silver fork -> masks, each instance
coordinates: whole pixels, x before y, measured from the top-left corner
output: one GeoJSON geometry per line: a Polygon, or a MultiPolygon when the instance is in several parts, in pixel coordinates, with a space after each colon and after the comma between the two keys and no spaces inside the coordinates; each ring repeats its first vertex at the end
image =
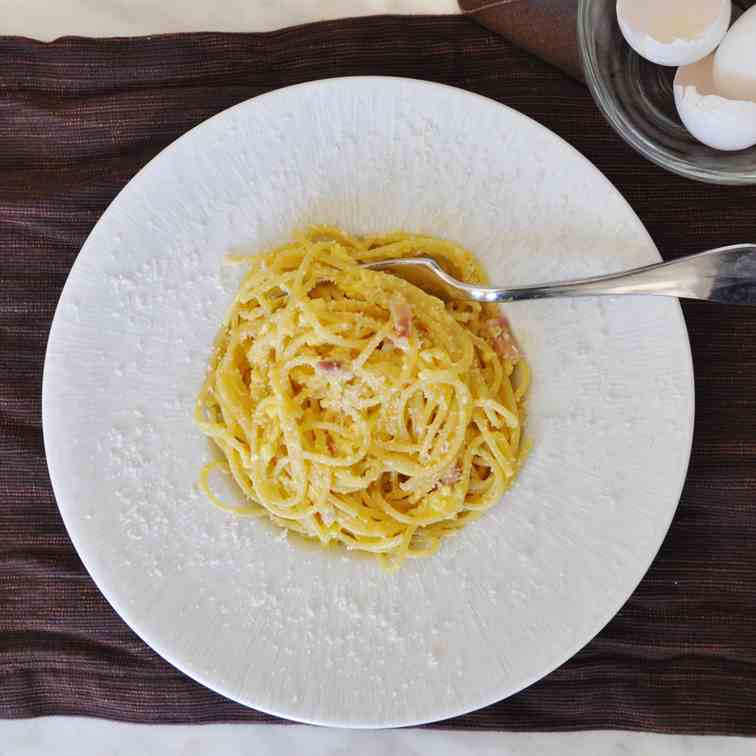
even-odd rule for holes
{"type": "Polygon", "coordinates": [[[756,244],[740,244],[716,249],[665,262],[600,276],[520,287],[502,288],[466,284],[449,274],[435,258],[427,256],[389,259],[363,263],[362,267],[374,270],[401,269],[421,269],[430,273],[442,284],[452,298],[489,302],[509,302],[533,299],[594,296],[641,295],[667,296],[732,304],[756,305],[756,244]]]}

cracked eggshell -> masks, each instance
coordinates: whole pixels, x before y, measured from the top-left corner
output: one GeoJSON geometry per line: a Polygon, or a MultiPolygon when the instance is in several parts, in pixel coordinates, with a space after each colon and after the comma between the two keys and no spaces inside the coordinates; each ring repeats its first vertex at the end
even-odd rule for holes
{"type": "Polygon", "coordinates": [[[725,36],[731,19],[731,0],[618,0],[616,8],[619,26],[626,41],[641,56],[654,63],[667,66],[685,66],[701,60],[714,51],[725,36]]]}
{"type": "Polygon", "coordinates": [[[756,144],[756,102],[728,99],[717,94],[713,76],[714,55],[710,55],[704,59],[691,65],[679,68],[674,81],[674,97],[679,116],[690,133],[699,141],[715,149],[727,151],[746,149],[756,144]]]}
{"type": "Polygon", "coordinates": [[[714,83],[718,92],[731,99],[756,101],[756,6],[753,6],[738,19],[727,34],[715,54],[713,69],[714,83]]]}

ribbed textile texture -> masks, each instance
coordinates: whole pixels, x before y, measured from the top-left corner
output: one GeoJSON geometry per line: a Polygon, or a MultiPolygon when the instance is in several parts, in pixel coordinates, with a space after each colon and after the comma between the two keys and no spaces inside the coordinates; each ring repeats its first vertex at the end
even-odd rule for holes
{"type": "MultiPolygon", "coordinates": [[[[697,184],[665,173],[629,149],[604,122],[583,85],[465,17],[380,17],[324,23],[266,34],[203,34],[108,40],[64,39],[48,45],[17,38],[0,38],[0,716],[87,715],[138,722],[275,721],[270,717],[226,700],[188,679],[146,647],[112,610],[87,575],[63,528],[48,478],[41,430],[40,399],[44,350],[55,306],[68,272],[87,235],[111,199],[148,160],[189,128],[231,105],[284,85],[333,76],[383,74],[429,79],[468,89],[512,106],[561,135],[596,164],[623,192],[668,258],[735,242],[756,241],[756,187],[735,189],[697,184]]],[[[697,401],[696,434],[689,477],[669,535],[647,576],[619,614],[594,640],[561,668],[523,692],[483,710],[442,724],[447,727],[534,730],[617,728],[664,732],[756,734],[756,309],[685,304],[695,362],[697,401]]]]}

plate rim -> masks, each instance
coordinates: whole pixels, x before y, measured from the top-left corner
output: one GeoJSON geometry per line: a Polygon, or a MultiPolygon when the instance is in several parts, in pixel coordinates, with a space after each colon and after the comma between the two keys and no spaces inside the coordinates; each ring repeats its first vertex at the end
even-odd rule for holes
{"type": "Polygon", "coordinates": [[[679,299],[675,303],[675,310],[685,343],[685,366],[689,381],[690,410],[685,460],[680,466],[680,477],[676,502],[659,536],[659,542],[629,593],[607,618],[601,620],[588,638],[577,643],[554,664],[511,689],[500,691],[492,698],[486,695],[472,703],[438,712],[431,718],[388,720],[382,723],[353,721],[345,717],[334,719],[309,718],[283,713],[270,707],[249,703],[226,691],[223,686],[209,681],[202,672],[189,671],[187,663],[177,661],[161,641],[155,642],[145,639],[151,635],[136,628],[141,624],[127,619],[129,612],[101,583],[100,577],[91,570],[87,553],[76,533],[74,518],[66,516],[58,492],[61,488],[48,456],[51,393],[49,370],[51,347],[61,323],[59,316],[61,304],[95,231],[137,179],[167,152],[212,121],[226,117],[229,112],[247,107],[252,103],[295,90],[337,85],[344,82],[394,82],[440,90],[448,90],[503,109],[556,139],[622,200],[649,242],[649,247],[659,261],[664,261],[647,228],[625,196],[591,160],[560,135],[533,118],[493,98],[453,85],[411,77],[374,75],[355,75],[311,80],[270,90],[225,108],[200,122],[165,146],[132,176],[108,204],[86,237],[67,275],[54,311],[46,345],[43,368],[41,399],[42,430],[45,459],[56,504],[68,536],[80,560],[99,591],[118,616],[137,637],[158,655],[194,682],[244,707],[291,722],[347,729],[375,730],[411,727],[440,722],[474,712],[515,695],[554,672],[586,646],[609,624],[635,592],[658,555],[677,512],[690,466],[694,437],[696,409],[695,375],[691,343],[687,325],[679,299]]]}

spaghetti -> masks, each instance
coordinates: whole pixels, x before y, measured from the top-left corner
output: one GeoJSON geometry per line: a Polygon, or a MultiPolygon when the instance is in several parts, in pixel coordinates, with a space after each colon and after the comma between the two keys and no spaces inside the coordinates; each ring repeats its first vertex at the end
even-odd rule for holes
{"type": "Polygon", "coordinates": [[[508,488],[521,465],[526,448],[523,439],[524,402],[530,372],[498,307],[472,302],[442,301],[396,275],[361,268],[358,263],[390,257],[434,256],[456,277],[471,283],[485,283],[483,271],[470,253],[451,242],[403,233],[357,238],[330,227],[314,227],[287,244],[259,256],[230,258],[249,267],[217,337],[208,375],[197,399],[196,422],[222,453],[201,471],[200,486],[214,504],[240,515],[264,515],[277,525],[327,545],[336,544],[375,555],[390,569],[407,559],[433,554],[443,541],[496,502],[508,488]],[[245,495],[241,506],[229,506],[211,491],[210,476],[215,469],[230,475],[245,495]]]}

